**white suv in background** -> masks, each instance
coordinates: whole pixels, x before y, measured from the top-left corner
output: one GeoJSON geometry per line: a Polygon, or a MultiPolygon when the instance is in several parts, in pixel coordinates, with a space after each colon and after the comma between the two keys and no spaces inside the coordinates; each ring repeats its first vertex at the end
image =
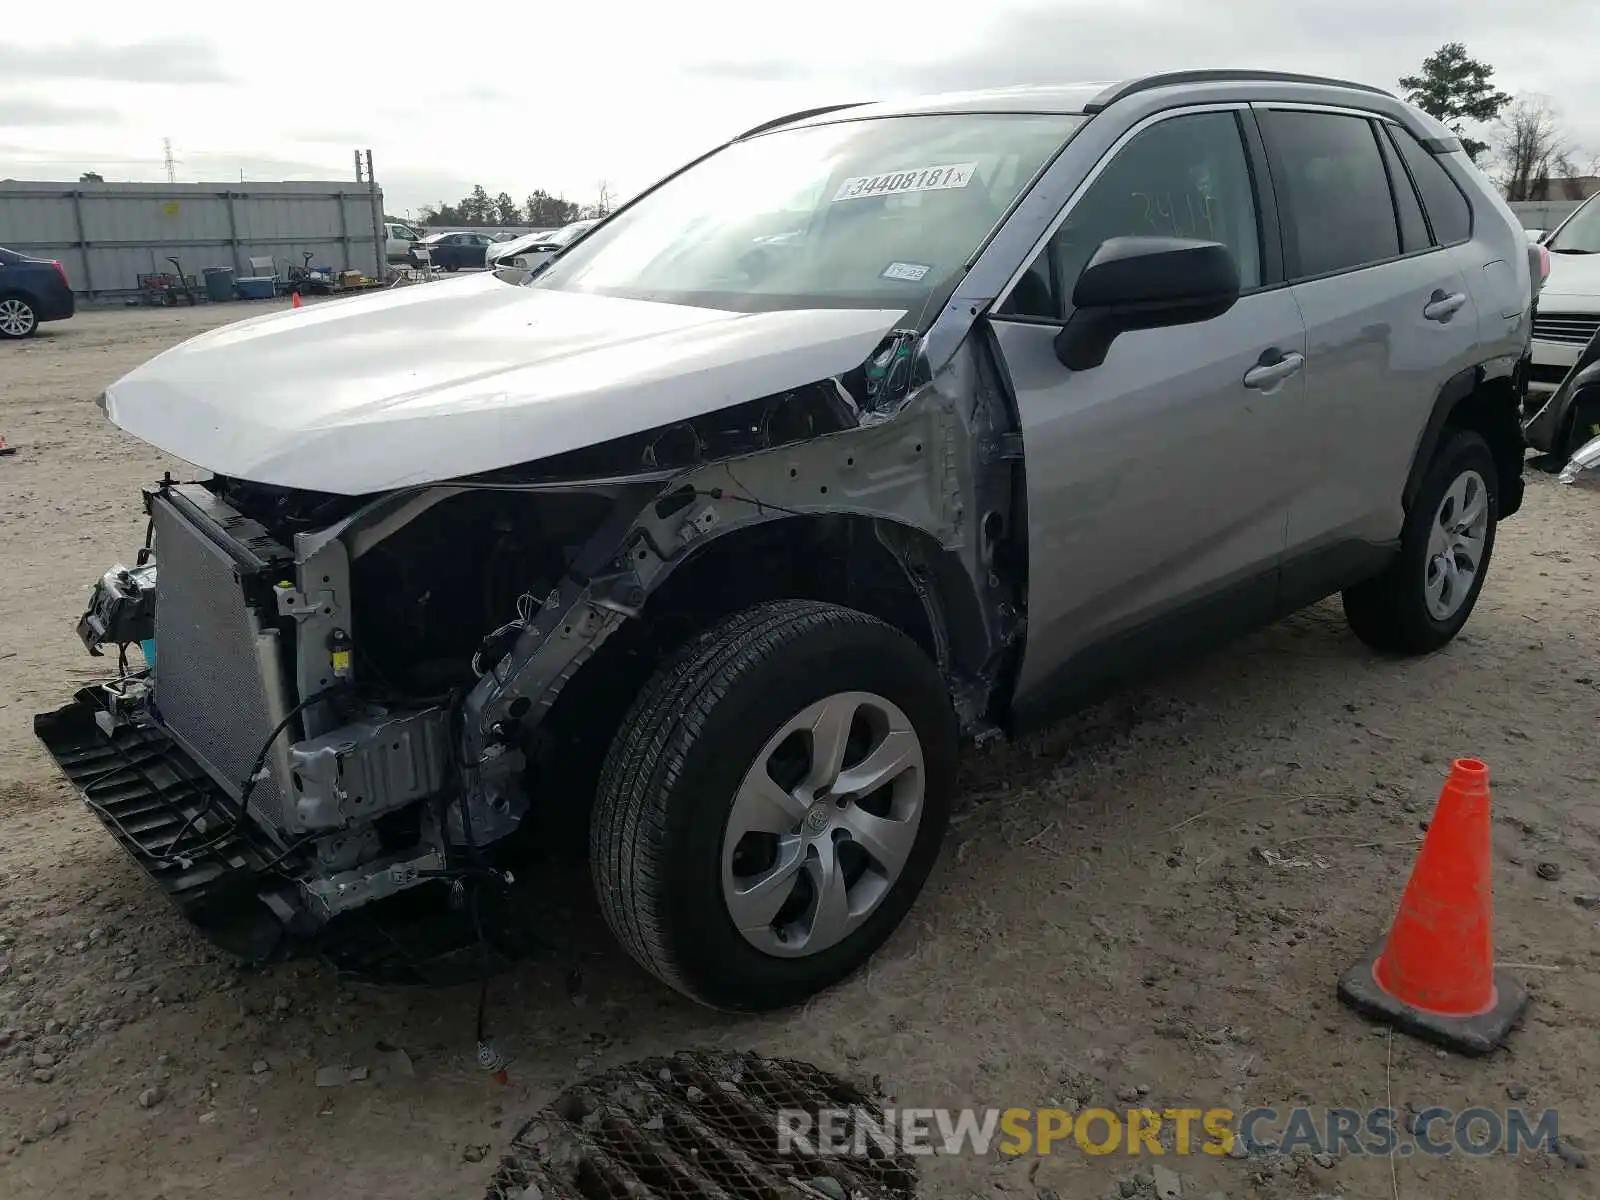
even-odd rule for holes
{"type": "Polygon", "coordinates": [[[524,271],[537,267],[598,223],[598,219],[584,219],[567,224],[557,230],[528,234],[491,247],[486,256],[486,266],[524,271]]]}
{"type": "Polygon", "coordinates": [[[1600,327],[1600,204],[1598,195],[1587,200],[1542,241],[1550,257],[1550,272],[1540,293],[1533,327],[1532,370],[1529,385],[1530,401],[1539,401],[1555,390],[1600,327]]]}

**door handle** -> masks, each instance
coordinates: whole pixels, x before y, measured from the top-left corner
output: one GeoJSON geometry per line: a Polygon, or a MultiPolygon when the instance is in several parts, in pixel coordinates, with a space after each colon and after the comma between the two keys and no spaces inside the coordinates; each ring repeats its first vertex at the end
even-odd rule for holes
{"type": "Polygon", "coordinates": [[[1432,294],[1429,302],[1422,311],[1426,319],[1442,323],[1448,322],[1467,302],[1467,296],[1463,293],[1446,294],[1442,289],[1436,289],[1432,294]]]}
{"type": "MultiPolygon", "coordinates": [[[[1247,388],[1270,391],[1304,367],[1305,357],[1295,351],[1278,356],[1270,361],[1263,361],[1246,372],[1243,381],[1247,388]]],[[[1268,350],[1261,356],[1264,360],[1277,352],[1268,350]]]]}

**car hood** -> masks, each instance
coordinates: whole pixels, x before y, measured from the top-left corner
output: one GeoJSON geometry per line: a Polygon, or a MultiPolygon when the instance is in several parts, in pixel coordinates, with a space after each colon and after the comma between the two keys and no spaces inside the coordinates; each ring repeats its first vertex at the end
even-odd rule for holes
{"type": "Polygon", "coordinates": [[[1575,255],[1551,252],[1550,257],[1550,273],[1540,293],[1541,307],[1548,298],[1588,298],[1591,302],[1583,308],[1600,310],[1600,254],[1575,255]]]}
{"type": "Polygon", "coordinates": [[[750,314],[515,286],[488,275],[423,284],[259,316],[201,334],[158,355],[106,389],[106,414],[115,425],[176,457],[211,472],[287,487],[356,495],[439,481],[527,462],[665,425],[843,373],[861,364],[905,314],[896,310],[798,310],[750,314]]]}
{"type": "Polygon", "coordinates": [[[528,245],[535,244],[536,239],[528,240],[519,237],[502,242],[492,243],[486,250],[486,258],[492,259],[519,252],[528,245]]]}

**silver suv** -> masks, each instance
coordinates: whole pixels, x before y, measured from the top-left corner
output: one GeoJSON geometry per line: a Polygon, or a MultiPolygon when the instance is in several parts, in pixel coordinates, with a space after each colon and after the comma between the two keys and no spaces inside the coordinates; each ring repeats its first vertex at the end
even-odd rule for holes
{"type": "Polygon", "coordinates": [[[393,922],[485,904],[516,918],[503,867],[581,819],[598,904],[623,947],[664,982],[711,1006],[753,1010],[794,1003],[850,973],[901,923],[939,854],[961,743],[1020,731],[1165,663],[1339,592],[1354,633],[1383,653],[1427,654],[1461,630],[1486,580],[1497,525],[1523,503],[1521,408],[1534,283],[1520,225],[1445,127],[1387,94],[1350,83],[1269,73],[1206,71],[1086,87],[1015,89],[801,113],[756,128],[661,180],[522,285],[486,275],[247,319],[170,349],[107,389],[109,420],[212,475],[148,489],[151,535],[134,566],[106,574],[78,628],[89,649],[119,648],[119,677],[36,719],[38,735],[121,843],[218,943],[255,959],[305,946],[361,947],[365,920],[420,957],[393,922]]]}

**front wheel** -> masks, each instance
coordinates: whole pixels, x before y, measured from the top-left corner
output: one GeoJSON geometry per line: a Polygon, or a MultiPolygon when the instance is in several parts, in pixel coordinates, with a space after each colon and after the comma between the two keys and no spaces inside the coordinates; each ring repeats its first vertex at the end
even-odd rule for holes
{"type": "Polygon", "coordinates": [[[1383,574],[1343,591],[1343,605],[1349,625],[1359,638],[1380,651],[1405,655],[1429,654],[1451,641],[1468,620],[1484,584],[1494,545],[1498,513],[1498,470],[1492,453],[1481,435],[1465,429],[1451,434],[1436,453],[1405,519],[1398,554],[1383,574]]]}
{"type": "Polygon", "coordinates": [[[591,868],[606,922],[633,958],[667,984],[712,1008],[759,1011],[795,1004],[845,977],[868,959],[899,925],[929,875],[944,832],[957,755],[957,726],[943,681],[927,656],[906,635],[863,613],[813,601],[782,601],[742,611],[695,638],[658,672],[624,720],[603,767],[590,833],[591,868]]]}

